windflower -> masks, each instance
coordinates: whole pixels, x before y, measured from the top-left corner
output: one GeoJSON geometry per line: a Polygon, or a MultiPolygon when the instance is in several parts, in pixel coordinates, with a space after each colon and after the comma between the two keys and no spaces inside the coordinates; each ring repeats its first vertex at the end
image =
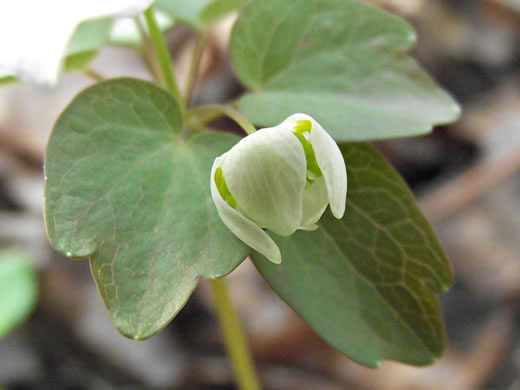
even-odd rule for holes
{"type": "Polygon", "coordinates": [[[316,224],[329,204],[333,215],[339,219],[343,217],[345,209],[347,186],[347,176],[344,160],[336,143],[320,125],[310,116],[303,114],[294,114],[276,127],[261,129],[243,139],[227,152],[215,159],[211,173],[211,193],[218,212],[225,225],[242,241],[265,256],[274,263],[281,263],[281,255],[278,246],[263,229],[268,229],[281,236],[289,236],[299,229],[312,230],[319,228],[316,224]]]}
{"type": "Polygon", "coordinates": [[[143,11],[152,4],[154,0],[95,0],[81,1],[59,0],[11,0],[4,3],[0,15],[0,35],[2,43],[0,57],[0,75],[13,75],[25,83],[43,86],[51,86],[56,84],[61,68],[67,45],[78,25],[86,20],[104,17],[112,17],[133,16],[143,11]]]}

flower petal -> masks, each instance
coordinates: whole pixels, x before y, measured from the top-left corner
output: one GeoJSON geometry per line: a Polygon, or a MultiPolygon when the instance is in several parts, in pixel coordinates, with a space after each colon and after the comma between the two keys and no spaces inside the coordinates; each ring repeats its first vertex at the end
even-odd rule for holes
{"type": "Polygon", "coordinates": [[[213,165],[211,173],[211,190],[212,198],[215,204],[220,217],[224,223],[231,231],[237,237],[249,246],[263,255],[272,262],[277,264],[281,263],[281,254],[279,248],[263,229],[234,209],[222,198],[217,188],[215,181],[215,170],[220,167],[229,155],[229,151],[216,159],[213,165]]]}
{"type": "Polygon", "coordinates": [[[276,127],[262,129],[244,138],[229,151],[222,165],[223,173],[230,191],[237,202],[239,210],[260,227],[267,228],[280,235],[287,236],[295,232],[301,224],[303,194],[306,182],[306,163],[304,151],[299,141],[289,129],[280,125],[276,127]]]}
{"type": "Polygon", "coordinates": [[[300,229],[307,230],[304,227],[315,225],[316,223],[321,217],[326,208],[329,203],[327,188],[326,187],[324,178],[323,176],[318,178],[310,184],[308,183],[304,191],[302,208],[303,212],[303,215],[300,229]]]}
{"type": "Polygon", "coordinates": [[[3,37],[0,61],[0,74],[11,74],[23,81],[32,84],[50,86],[56,84],[67,45],[77,25],[84,20],[110,16],[130,16],[138,13],[149,7],[153,0],[103,0],[75,1],[53,0],[46,1],[32,0],[17,0],[9,2],[8,10],[0,14],[0,36],[3,37]]]}
{"type": "Polygon", "coordinates": [[[330,206],[333,215],[339,219],[343,217],[346,203],[347,185],[347,175],[345,163],[341,152],[335,141],[330,136],[318,123],[311,118],[312,125],[311,136],[311,143],[313,147],[318,164],[323,174],[327,189],[330,206]]]}
{"type": "Polygon", "coordinates": [[[313,148],[317,162],[323,174],[328,193],[328,197],[332,213],[338,219],[342,218],[345,210],[347,187],[347,174],[344,160],[340,150],[335,141],[330,136],[321,126],[321,125],[308,115],[299,113],[300,114],[294,114],[287,118],[283,123],[294,124],[299,120],[310,120],[312,124],[310,138],[310,142],[313,148]]]}

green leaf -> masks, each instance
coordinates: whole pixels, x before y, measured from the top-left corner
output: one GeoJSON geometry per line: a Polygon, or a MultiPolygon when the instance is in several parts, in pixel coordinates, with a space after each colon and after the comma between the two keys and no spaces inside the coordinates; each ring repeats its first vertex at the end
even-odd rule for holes
{"type": "Polygon", "coordinates": [[[38,293],[38,282],[36,273],[27,255],[24,251],[17,249],[0,251],[0,338],[4,337],[14,328],[26,320],[36,304],[38,293]]]}
{"type": "Polygon", "coordinates": [[[207,25],[215,22],[229,13],[240,8],[246,4],[248,0],[214,0],[201,12],[200,16],[202,21],[207,25]]]}
{"type": "Polygon", "coordinates": [[[247,0],[164,0],[156,0],[155,3],[156,8],[172,16],[176,17],[182,21],[190,25],[197,30],[203,30],[209,25],[215,22],[226,14],[242,6],[247,0]]]}
{"type": "Polygon", "coordinates": [[[71,40],[67,47],[67,54],[64,65],[64,70],[68,72],[79,71],[88,65],[91,60],[95,57],[97,53],[105,44],[109,40],[112,23],[112,18],[103,18],[84,22],[77,27],[71,40]]]}
{"type": "Polygon", "coordinates": [[[97,50],[92,50],[90,51],[86,51],[74,54],[69,56],[65,58],[64,65],[64,71],[67,72],[81,71],[83,69],[94,59],[98,52],[97,50]]]}
{"type": "Polygon", "coordinates": [[[238,108],[255,124],[265,126],[276,125],[293,113],[301,112],[311,115],[338,141],[367,140],[420,134],[430,131],[433,125],[450,122],[456,119],[460,109],[449,95],[439,88],[414,60],[405,55],[415,43],[415,32],[406,22],[381,10],[356,0],[262,0],[252,2],[245,7],[232,32],[230,47],[230,55],[233,68],[239,79],[251,92],[244,95],[238,102],[238,108]]]}
{"type": "Polygon", "coordinates": [[[96,51],[100,49],[105,44],[109,38],[112,25],[112,18],[103,18],[84,22],[77,27],[71,40],[67,46],[67,56],[70,56],[83,53],[83,52],[96,51]]]}
{"type": "MultiPolygon", "coordinates": [[[[88,21],[81,23],[75,31],[71,40],[67,46],[66,55],[64,62],[64,71],[68,72],[79,71],[86,67],[95,56],[100,48],[108,41],[112,24],[112,18],[102,18],[88,21]]],[[[17,79],[11,74],[4,73],[0,75],[0,86],[17,82],[17,79]]]]}
{"type": "Polygon", "coordinates": [[[96,85],[80,93],[60,116],[51,135],[45,158],[45,216],[48,235],[54,248],[72,258],[89,256],[92,272],[100,292],[116,326],[125,336],[136,339],[147,339],[165,326],[184,305],[194,288],[199,276],[214,278],[230,273],[246,256],[248,250],[220,221],[210,195],[210,171],[214,159],[227,150],[238,140],[238,136],[222,133],[201,133],[187,141],[181,137],[183,125],[179,108],[171,95],[153,84],[133,79],[113,79],[96,85]]]}
{"type": "Polygon", "coordinates": [[[372,367],[377,367],[384,358],[416,365],[429,364],[442,353],[444,340],[442,321],[436,295],[447,290],[453,281],[450,266],[430,226],[418,208],[412,195],[400,177],[384,159],[367,144],[350,144],[341,146],[347,167],[349,184],[346,213],[342,220],[337,220],[328,211],[319,223],[320,228],[313,232],[298,232],[288,238],[274,237],[282,253],[282,265],[274,265],[258,254],[252,255],[255,265],[274,290],[318,333],[333,346],[357,362],[372,367]]]}

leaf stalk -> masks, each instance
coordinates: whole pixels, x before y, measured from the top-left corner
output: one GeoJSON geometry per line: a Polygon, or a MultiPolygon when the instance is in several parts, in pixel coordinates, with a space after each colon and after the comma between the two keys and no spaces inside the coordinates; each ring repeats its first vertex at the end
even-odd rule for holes
{"type": "Polygon", "coordinates": [[[256,129],[252,123],[241,113],[229,105],[213,104],[208,104],[195,107],[189,111],[188,116],[197,118],[199,123],[204,124],[223,116],[227,116],[233,120],[249,135],[255,132],[256,129]]]}
{"type": "Polygon", "coordinates": [[[198,78],[200,65],[205,46],[209,35],[208,31],[200,32],[195,45],[193,55],[188,74],[184,97],[187,105],[189,105],[191,96],[192,94],[198,78]]]}
{"type": "Polygon", "coordinates": [[[150,34],[150,38],[156,51],[159,64],[163,78],[163,82],[165,87],[177,100],[184,111],[184,102],[178,88],[173,71],[173,64],[165,41],[154,15],[153,6],[150,6],[144,13],[144,17],[150,34]]]}
{"type": "Polygon", "coordinates": [[[254,364],[245,335],[242,329],[236,312],[234,311],[226,282],[224,278],[209,280],[209,282],[214,299],[214,304],[228,356],[231,362],[240,390],[259,390],[261,389],[257,375],[255,371],[254,364]]]}

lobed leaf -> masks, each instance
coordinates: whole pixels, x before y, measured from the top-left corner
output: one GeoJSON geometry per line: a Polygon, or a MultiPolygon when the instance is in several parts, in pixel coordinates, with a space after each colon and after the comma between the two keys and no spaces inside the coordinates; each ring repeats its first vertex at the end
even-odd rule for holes
{"type": "Polygon", "coordinates": [[[251,91],[238,100],[238,107],[253,123],[263,126],[274,126],[293,113],[302,112],[312,116],[336,139],[345,141],[378,139],[414,135],[429,132],[434,125],[451,122],[459,116],[459,107],[447,93],[440,89],[421,67],[406,54],[415,43],[415,33],[408,23],[397,17],[357,0],[256,0],[247,5],[233,28],[230,45],[231,62],[238,79],[251,91]]]}
{"type": "Polygon", "coordinates": [[[179,108],[171,95],[153,84],[133,79],[113,79],[96,85],[80,93],[60,116],[51,135],[45,158],[45,215],[47,230],[51,243],[56,250],[72,258],[89,256],[91,269],[99,290],[116,326],[125,336],[137,339],[147,339],[165,326],[184,305],[194,288],[199,277],[217,278],[229,273],[246,257],[248,249],[220,221],[210,196],[209,179],[213,160],[236,143],[238,137],[230,134],[205,132],[186,140],[182,138],[183,124],[179,108]]]}

